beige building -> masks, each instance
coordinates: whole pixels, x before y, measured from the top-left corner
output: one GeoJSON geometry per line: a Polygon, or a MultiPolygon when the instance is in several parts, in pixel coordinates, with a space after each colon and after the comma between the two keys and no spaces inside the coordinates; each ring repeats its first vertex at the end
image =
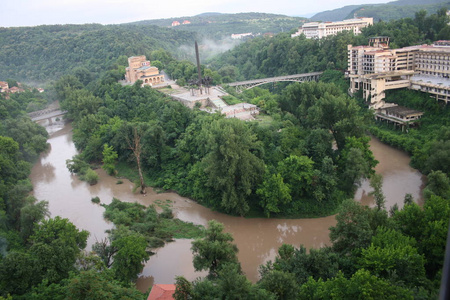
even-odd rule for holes
{"type": "Polygon", "coordinates": [[[373,18],[359,18],[355,19],[349,19],[341,21],[333,22],[315,22],[305,23],[296,33],[291,35],[291,37],[295,37],[303,34],[309,39],[313,38],[317,38],[319,39],[327,36],[334,35],[340,32],[345,31],[352,31],[356,35],[361,34],[361,29],[370,25],[373,25],[373,18]]]}
{"type": "Polygon", "coordinates": [[[125,80],[130,83],[134,83],[138,80],[142,80],[144,85],[149,85],[151,86],[163,83],[164,81],[164,75],[161,75],[157,67],[151,66],[150,61],[146,60],[146,58],[143,54],[142,56],[137,56],[129,57],[128,60],[129,65],[126,69],[125,80]]]}
{"type": "Polygon", "coordinates": [[[371,107],[377,109],[384,106],[385,91],[390,89],[407,88],[428,92],[436,97],[437,100],[450,101],[450,41],[438,41],[431,45],[421,45],[408,47],[397,49],[389,49],[389,38],[385,37],[377,37],[369,39],[369,46],[356,46],[348,45],[348,76],[350,79],[350,87],[349,92],[352,94],[362,89],[364,98],[369,101],[371,107]]]}
{"type": "Polygon", "coordinates": [[[5,81],[0,81],[0,92],[4,92],[8,91],[9,87],[8,83],[5,81]]]}

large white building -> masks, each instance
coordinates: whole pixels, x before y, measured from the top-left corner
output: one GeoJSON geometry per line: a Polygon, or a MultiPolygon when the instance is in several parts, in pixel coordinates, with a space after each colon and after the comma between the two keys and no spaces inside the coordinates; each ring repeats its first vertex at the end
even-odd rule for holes
{"type": "Polygon", "coordinates": [[[352,31],[356,35],[361,34],[361,29],[370,25],[373,25],[373,18],[359,18],[355,19],[349,19],[341,21],[335,22],[315,22],[305,23],[296,33],[291,35],[291,37],[295,37],[304,34],[308,38],[322,38],[327,36],[334,35],[340,32],[345,31],[352,31]]]}
{"type": "Polygon", "coordinates": [[[407,88],[427,92],[435,96],[437,100],[441,100],[447,103],[450,101],[450,41],[438,41],[431,45],[420,45],[396,49],[389,49],[389,38],[385,37],[378,37],[369,39],[369,46],[356,46],[348,45],[348,76],[350,79],[350,87],[349,92],[352,94],[359,90],[363,90],[363,95],[366,101],[370,101],[371,107],[377,109],[384,106],[385,91],[390,89],[407,88]]]}

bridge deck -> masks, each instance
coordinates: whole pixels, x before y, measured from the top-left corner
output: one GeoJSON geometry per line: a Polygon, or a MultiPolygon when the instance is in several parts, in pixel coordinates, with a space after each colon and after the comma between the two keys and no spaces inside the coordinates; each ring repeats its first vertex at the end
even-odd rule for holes
{"type": "Polygon", "coordinates": [[[283,81],[287,81],[295,79],[321,75],[324,72],[314,72],[310,73],[296,74],[294,75],[282,76],[267,78],[258,79],[245,81],[230,83],[229,86],[234,87],[244,85],[248,85],[255,84],[263,82],[272,82],[283,81]]]}
{"type": "Polygon", "coordinates": [[[58,109],[59,110],[53,110],[43,114],[35,114],[34,116],[30,114],[29,115],[32,121],[38,121],[54,117],[59,116],[61,116],[67,113],[67,111],[63,111],[58,109]]]}

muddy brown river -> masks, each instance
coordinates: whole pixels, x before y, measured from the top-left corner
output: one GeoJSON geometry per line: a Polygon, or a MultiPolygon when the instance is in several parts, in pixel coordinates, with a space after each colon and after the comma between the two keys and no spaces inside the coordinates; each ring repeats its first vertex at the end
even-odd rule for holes
{"type": "MultiPolygon", "coordinates": [[[[102,170],[97,170],[100,177],[99,184],[92,186],[79,180],[66,169],[65,161],[77,153],[72,140],[71,124],[54,121],[50,125],[47,121],[42,123],[50,134],[48,151],[42,155],[32,169],[31,178],[34,188],[34,196],[40,200],[48,200],[51,217],[59,216],[67,218],[79,228],[90,232],[87,250],[91,250],[92,243],[105,237],[105,230],[110,229],[113,225],[103,219],[103,206],[91,203],[91,198],[98,196],[102,203],[109,204],[114,196],[123,201],[138,202],[147,206],[159,200],[172,200],[174,214],[180,219],[198,224],[206,225],[208,220],[215,219],[225,224],[226,231],[232,234],[239,249],[238,257],[242,265],[242,269],[250,280],[254,282],[258,280],[258,266],[274,258],[279,247],[284,243],[298,246],[302,244],[307,248],[317,248],[329,244],[329,227],[335,224],[335,216],[310,219],[248,219],[230,216],[215,212],[175,193],[157,193],[149,188],[147,195],[133,194],[133,184],[126,180],[121,184],[116,184],[118,180],[108,175],[102,170]]],[[[418,202],[422,202],[423,175],[409,166],[410,159],[405,153],[383,144],[374,138],[370,141],[371,149],[379,163],[375,170],[384,176],[383,191],[386,197],[386,207],[388,208],[396,203],[402,208],[405,193],[411,193],[418,202]]],[[[138,289],[145,292],[154,283],[173,283],[175,276],[182,275],[191,280],[206,274],[205,272],[195,272],[192,265],[191,240],[179,239],[157,250],[145,266],[137,282],[138,289]]],[[[372,190],[366,180],[355,194],[355,199],[367,205],[374,205],[373,198],[367,194],[372,190]]]]}

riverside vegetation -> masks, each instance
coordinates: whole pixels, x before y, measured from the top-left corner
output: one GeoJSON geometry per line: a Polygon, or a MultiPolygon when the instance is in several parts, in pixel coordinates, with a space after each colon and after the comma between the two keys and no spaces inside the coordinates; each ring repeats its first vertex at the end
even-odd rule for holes
{"type": "MultiPolygon", "coordinates": [[[[333,71],[328,71],[326,81],[335,81],[338,85],[323,82],[290,85],[277,94],[258,88],[245,92],[243,97],[255,103],[260,103],[266,115],[263,122],[243,122],[188,109],[154,90],[137,85],[124,87],[115,82],[123,76],[124,59],[111,55],[112,63],[106,67],[109,71],[101,73],[88,69],[74,69],[55,82],[49,96],[58,97],[74,123],[74,142],[81,153],[77,161],[104,163],[106,170],[112,174],[141,165],[142,176],[137,176],[140,189],[149,184],[175,190],[215,209],[238,215],[295,216],[316,216],[338,212],[336,226],[331,228],[332,246],[307,252],[302,246],[282,245],[275,260],[261,267],[261,281],[252,285],[241,273],[231,235],[223,234],[221,225],[214,222],[203,232],[194,226],[192,236],[204,236],[193,243],[195,269],[209,271],[209,277],[191,282],[178,277],[177,299],[249,298],[268,299],[345,299],[356,297],[423,299],[435,298],[439,286],[449,217],[450,185],[447,171],[439,162],[448,140],[445,127],[447,110],[426,101],[422,105],[441,118],[435,121],[424,119],[424,126],[409,136],[379,127],[379,137],[394,135],[399,147],[412,147],[413,161],[423,170],[430,168],[423,209],[406,196],[403,210],[394,208],[388,213],[382,205],[382,194],[375,195],[380,199],[376,208],[369,208],[349,200],[361,177],[371,177],[375,163],[364,132],[371,117],[358,104],[343,93],[345,82],[333,71]],[[218,243],[224,255],[210,258],[208,248],[218,243]],[[428,134],[432,134],[421,151],[418,145],[428,134]],[[134,149],[141,152],[139,164],[134,149]]],[[[46,147],[47,132],[23,115],[29,103],[41,101],[36,97],[7,100],[0,94],[0,111],[2,118],[0,129],[0,296],[16,299],[84,299],[95,296],[100,299],[144,299],[144,295],[130,286],[144,260],[149,258],[148,249],[170,239],[177,225],[172,224],[171,214],[166,208],[158,214],[153,206],[148,208],[115,200],[106,207],[106,216],[116,224],[108,239],[97,243],[95,253],[84,254],[88,232],[78,229],[65,218],[47,218],[47,203],[28,196],[31,186],[28,179],[31,161],[46,147]]],[[[290,70],[282,58],[288,57],[297,70],[313,71],[345,67],[343,46],[363,38],[344,33],[320,42],[297,38],[290,42],[285,34],[253,40],[219,58],[216,66],[210,65],[218,81],[226,82],[242,76],[280,75],[290,70]],[[233,51],[240,51],[251,65],[240,64],[233,51]],[[254,46],[254,56],[246,56],[244,49],[254,46]]],[[[411,20],[406,19],[397,22],[378,23],[363,34],[392,33],[395,45],[403,45],[446,34],[449,20],[426,33],[411,20]],[[395,28],[401,26],[411,31],[396,32],[395,28]]],[[[183,78],[196,75],[188,62],[178,62],[162,49],[149,53],[161,58],[160,63],[183,78]]]]}
{"type": "Polygon", "coordinates": [[[368,146],[369,138],[365,136],[363,126],[365,116],[355,101],[342,93],[336,86],[324,83],[292,84],[280,95],[267,100],[267,105],[273,113],[273,121],[268,124],[249,123],[234,119],[226,119],[222,116],[189,109],[149,87],[140,88],[140,81],[132,86],[122,86],[114,82],[101,82],[84,88],[77,77],[64,77],[55,84],[56,92],[61,98],[61,106],[68,111],[68,117],[73,119],[73,141],[82,154],[72,160],[71,170],[82,170],[83,161],[102,162],[110,156],[104,150],[112,148],[119,162],[132,162],[137,165],[140,190],[144,193],[147,184],[177,191],[211,208],[232,214],[243,215],[315,216],[329,214],[335,211],[344,198],[351,197],[359,180],[372,174],[376,162],[368,146]],[[336,140],[336,151],[331,145],[336,140]]]}
{"type": "MultiPolygon", "coordinates": [[[[6,99],[0,93],[0,110],[3,116],[0,125],[0,299],[23,299],[27,298],[40,299],[84,299],[95,296],[105,299],[142,299],[143,295],[130,285],[141,270],[142,264],[152,253],[149,249],[160,246],[174,238],[192,238],[204,236],[201,227],[174,218],[167,203],[160,204],[163,210],[160,214],[153,206],[146,208],[137,204],[123,203],[116,199],[109,205],[105,205],[105,217],[117,224],[107,239],[97,242],[90,253],[84,251],[89,233],[83,230],[78,230],[69,220],[58,217],[49,218],[48,201],[39,201],[28,194],[33,188],[28,178],[31,169],[31,165],[42,151],[46,151],[48,134],[44,128],[31,121],[25,113],[28,101],[20,101],[23,97],[6,99]]],[[[101,199],[93,199],[97,204],[101,199]]]]}

